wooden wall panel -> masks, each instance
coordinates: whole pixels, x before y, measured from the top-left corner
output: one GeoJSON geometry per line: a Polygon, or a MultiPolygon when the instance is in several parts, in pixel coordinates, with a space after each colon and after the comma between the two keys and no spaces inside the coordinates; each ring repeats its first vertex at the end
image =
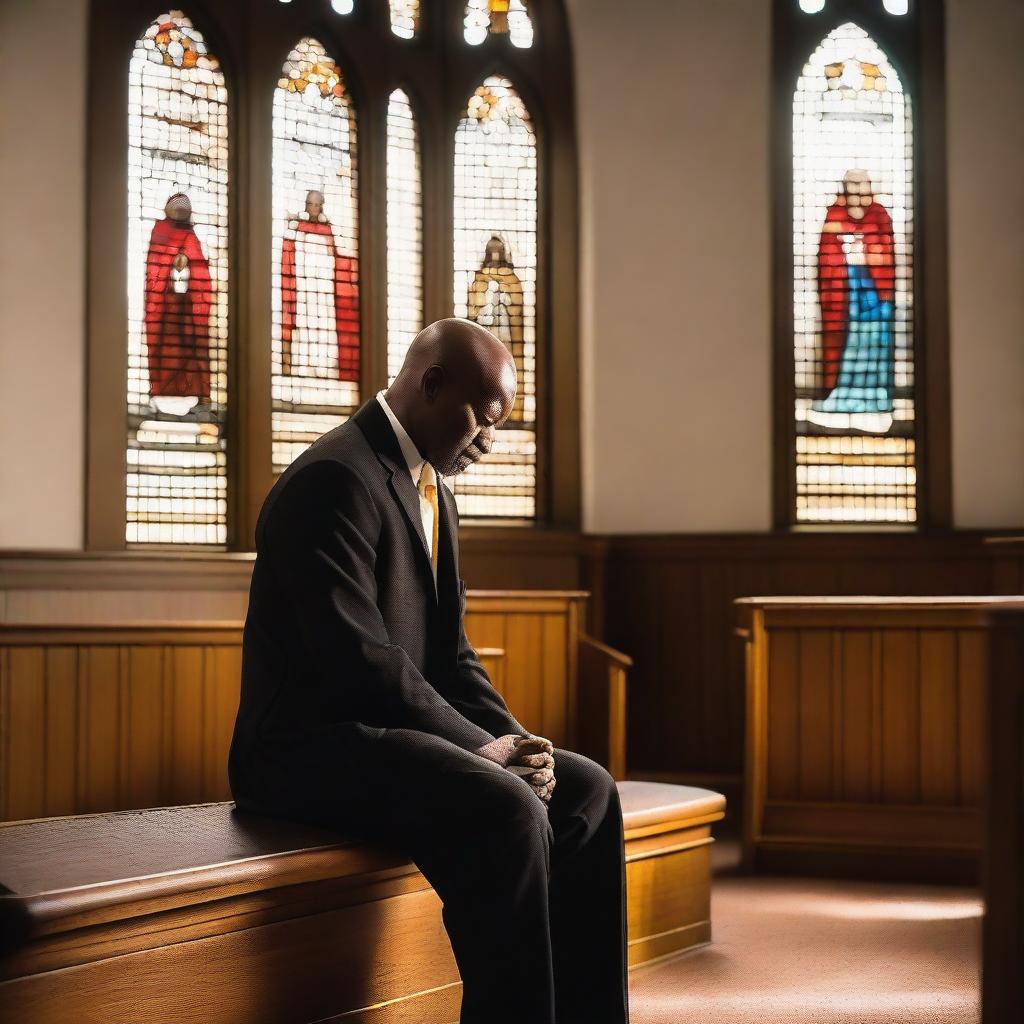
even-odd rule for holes
{"type": "MultiPolygon", "coordinates": [[[[745,710],[743,645],[734,637],[733,599],[750,595],[879,595],[1006,594],[1024,591],[1024,541],[972,532],[782,532],[774,534],[629,535],[597,536],[557,530],[512,531],[468,526],[460,533],[461,573],[472,588],[588,588],[593,598],[581,612],[587,632],[633,657],[628,704],[629,774],[670,779],[727,775],[737,781],[742,770],[745,710]]],[[[0,622],[189,621],[196,625],[244,617],[253,557],[252,553],[140,552],[117,556],[98,553],[0,552],[0,622]]],[[[872,786],[880,784],[881,748],[873,750],[869,766],[872,786]]],[[[483,633],[476,639],[479,645],[503,647],[504,636],[483,633]]],[[[864,657],[864,646],[840,651],[844,663],[864,657]]],[[[847,771],[843,777],[851,787],[867,785],[847,771]]],[[[849,767],[854,753],[833,752],[849,767]]],[[[978,786],[978,780],[961,779],[961,785],[978,786]]]]}
{"type": "Polygon", "coordinates": [[[952,630],[931,630],[918,634],[919,652],[919,713],[920,735],[918,775],[920,780],[920,801],[927,804],[950,805],[959,803],[957,723],[957,633],[952,630]]]}
{"type": "Polygon", "coordinates": [[[873,769],[873,722],[877,720],[877,710],[874,705],[874,686],[857,685],[861,679],[872,679],[874,637],[869,631],[852,631],[839,636],[839,661],[837,666],[835,682],[839,692],[838,706],[840,723],[839,734],[834,741],[838,746],[838,770],[840,781],[835,793],[837,799],[849,801],[867,801],[875,798],[876,784],[873,769]]]}

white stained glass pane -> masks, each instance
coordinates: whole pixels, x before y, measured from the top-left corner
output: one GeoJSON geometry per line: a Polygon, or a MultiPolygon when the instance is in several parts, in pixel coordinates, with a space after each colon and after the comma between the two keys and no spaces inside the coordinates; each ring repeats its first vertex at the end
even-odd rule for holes
{"type": "Polygon", "coordinates": [[[404,90],[398,89],[390,95],[387,120],[387,248],[388,282],[387,302],[388,314],[388,385],[392,382],[400,369],[413,338],[423,328],[422,197],[417,129],[409,99],[404,90]]]}
{"type": "Polygon", "coordinates": [[[327,429],[344,421],[360,403],[360,309],[359,300],[356,129],[354,111],[339,67],[317,40],[304,37],[289,54],[274,92],[272,132],[272,316],[271,361],[273,470],[277,474],[327,429]]]}

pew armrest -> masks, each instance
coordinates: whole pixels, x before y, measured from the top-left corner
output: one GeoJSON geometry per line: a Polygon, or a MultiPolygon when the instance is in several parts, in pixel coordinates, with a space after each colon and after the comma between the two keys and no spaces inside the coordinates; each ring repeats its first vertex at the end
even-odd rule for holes
{"type": "Polygon", "coordinates": [[[629,656],[582,632],[578,635],[578,659],[579,681],[575,745],[577,750],[604,766],[616,781],[624,779],[626,767],[626,691],[627,673],[633,662],[629,656]]]}

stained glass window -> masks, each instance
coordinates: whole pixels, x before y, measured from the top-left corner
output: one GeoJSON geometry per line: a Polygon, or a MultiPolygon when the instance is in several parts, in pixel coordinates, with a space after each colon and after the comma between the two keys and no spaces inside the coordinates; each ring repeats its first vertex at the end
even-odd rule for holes
{"type": "Polygon", "coordinates": [[[413,38],[418,30],[420,5],[419,0],[390,0],[390,21],[392,32],[399,37],[409,39],[413,38]]]}
{"type": "Polygon", "coordinates": [[[464,20],[464,37],[466,42],[472,45],[477,45],[483,42],[489,33],[507,33],[512,44],[521,48],[528,48],[532,46],[533,38],[533,26],[528,12],[526,0],[470,0],[466,5],[464,20]]]}
{"type": "Polygon", "coordinates": [[[517,365],[518,389],[512,414],[497,433],[489,456],[453,479],[461,516],[531,518],[535,515],[536,457],[536,293],[537,271],[537,159],[536,138],[529,113],[508,79],[491,75],[472,94],[456,131],[454,177],[454,312],[486,327],[509,347],[517,365]]]}
{"type": "Polygon", "coordinates": [[[392,382],[400,369],[410,344],[423,325],[422,202],[419,151],[415,118],[407,95],[402,89],[395,89],[389,99],[387,122],[387,246],[388,385],[392,382]]]}
{"type": "Polygon", "coordinates": [[[340,69],[317,40],[304,37],[289,54],[273,96],[272,208],[272,466],[277,474],[323,433],[344,421],[360,402],[360,324],[358,262],[356,128],[354,111],[340,69]]]}
{"type": "Polygon", "coordinates": [[[809,58],[799,78],[793,100],[793,230],[796,475],[796,520],[804,522],[913,523],[917,519],[913,335],[912,104],[887,56],[864,30],[848,22],[831,31],[809,58]]]}
{"type": "Polygon", "coordinates": [[[226,412],[228,321],[228,97],[220,64],[184,13],[173,9],[154,20],[136,43],[129,65],[128,113],[127,392],[126,542],[135,543],[225,544],[227,539],[226,412]]]}

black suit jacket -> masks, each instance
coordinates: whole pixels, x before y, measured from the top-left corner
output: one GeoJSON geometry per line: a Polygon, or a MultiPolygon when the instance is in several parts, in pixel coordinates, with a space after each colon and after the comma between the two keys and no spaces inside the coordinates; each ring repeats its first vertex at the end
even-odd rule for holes
{"type": "Polygon", "coordinates": [[[296,458],[275,483],[264,502],[256,527],[256,554],[243,637],[241,694],[229,755],[229,780],[236,803],[256,802],[272,783],[267,773],[288,770],[287,750],[326,768],[337,764],[338,744],[350,747],[349,753],[380,736],[385,728],[406,727],[443,737],[470,751],[505,733],[528,733],[513,717],[482,666],[462,627],[466,589],[458,570],[458,513],[455,498],[440,477],[437,582],[432,572],[416,488],[387,415],[374,396],[345,423],[327,432],[296,458]]]}

